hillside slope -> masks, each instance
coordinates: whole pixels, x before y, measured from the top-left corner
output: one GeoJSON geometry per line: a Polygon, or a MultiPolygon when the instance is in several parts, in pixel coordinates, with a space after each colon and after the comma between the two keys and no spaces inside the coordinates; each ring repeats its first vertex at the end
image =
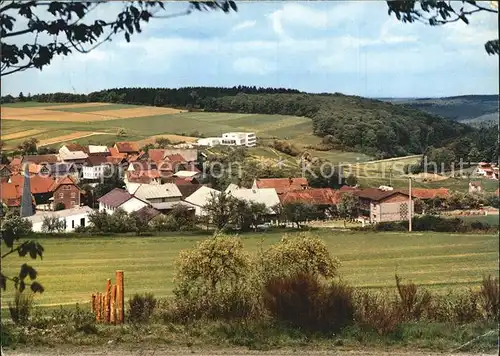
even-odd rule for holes
{"type": "Polygon", "coordinates": [[[383,99],[397,105],[404,105],[411,108],[420,110],[449,119],[460,121],[466,121],[470,123],[481,121],[488,121],[498,119],[499,106],[498,99],[498,95],[467,95],[463,96],[458,96],[438,98],[399,99],[383,99]]]}
{"type": "MultiPolygon", "coordinates": [[[[376,158],[384,158],[424,153],[429,147],[460,147],[460,158],[464,155],[464,150],[470,150],[470,143],[475,144],[481,152],[485,146],[491,147],[491,140],[485,143],[480,142],[481,136],[478,131],[466,125],[415,109],[410,102],[403,105],[377,100],[339,94],[309,94],[287,89],[240,87],[231,88],[195,87],[173,89],[165,88],[119,88],[90,93],[89,95],[60,93],[36,95],[31,99],[44,102],[105,102],[186,108],[198,111],[205,111],[250,114],[278,114],[312,118],[313,134],[323,138],[323,148],[361,152],[376,158]],[[470,137],[469,141],[462,140],[466,136],[470,137]]],[[[460,102],[467,107],[468,97],[450,98],[455,103],[460,102]]],[[[489,104],[489,110],[494,106],[491,95],[482,99],[489,104]]],[[[417,102],[421,107],[433,104],[425,100],[417,102]]],[[[308,124],[304,129],[304,133],[312,133],[308,124]]]]}

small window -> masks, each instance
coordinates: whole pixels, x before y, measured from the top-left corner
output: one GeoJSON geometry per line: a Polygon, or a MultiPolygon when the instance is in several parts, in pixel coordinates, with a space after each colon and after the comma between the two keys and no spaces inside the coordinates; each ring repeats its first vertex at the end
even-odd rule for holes
{"type": "Polygon", "coordinates": [[[71,201],[71,205],[74,206],[76,205],[76,202],[75,201],[71,201]]]}
{"type": "Polygon", "coordinates": [[[64,185],[63,188],[65,190],[70,190],[71,187],[68,185],[64,185]]]}
{"type": "MultiPolygon", "coordinates": [[[[71,223],[73,230],[75,227],[75,222],[76,221],[72,220],[72,225],[71,223]]],[[[73,201],[72,203],[74,203],[73,201]]]]}
{"type": "Polygon", "coordinates": [[[59,193],[59,198],[63,199],[62,198],[64,197],[64,193],[59,193]]]}
{"type": "Polygon", "coordinates": [[[76,193],[75,192],[71,192],[71,198],[75,198],[76,197],[76,193]]]}

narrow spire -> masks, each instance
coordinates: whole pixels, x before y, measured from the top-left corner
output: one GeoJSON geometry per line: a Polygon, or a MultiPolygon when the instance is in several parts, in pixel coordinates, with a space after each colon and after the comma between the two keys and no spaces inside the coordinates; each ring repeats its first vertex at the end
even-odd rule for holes
{"type": "Polygon", "coordinates": [[[21,217],[27,217],[31,216],[35,214],[33,207],[32,194],[31,195],[30,183],[29,168],[29,164],[26,164],[24,171],[24,181],[22,194],[21,199],[21,209],[20,213],[21,217]]]}

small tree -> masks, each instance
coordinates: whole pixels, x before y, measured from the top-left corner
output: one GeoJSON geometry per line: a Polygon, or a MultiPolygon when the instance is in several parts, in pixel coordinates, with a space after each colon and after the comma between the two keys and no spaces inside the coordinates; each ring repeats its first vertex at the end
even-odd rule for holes
{"type": "Polygon", "coordinates": [[[232,209],[234,202],[234,198],[228,194],[224,192],[218,193],[212,193],[210,198],[207,203],[203,208],[204,211],[210,219],[211,222],[216,226],[217,230],[221,230],[227,226],[231,219],[233,213],[232,209]]]}
{"type": "Polygon", "coordinates": [[[11,277],[4,274],[4,259],[10,255],[17,252],[20,258],[28,255],[33,259],[43,256],[44,249],[42,245],[33,240],[29,240],[19,243],[20,238],[27,236],[32,232],[32,224],[28,219],[22,218],[16,212],[8,211],[0,221],[1,240],[7,249],[2,248],[0,264],[0,289],[6,291],[7,280],[12,281],[17,292],[21,293],[25,290],[26,286],[30,286],[31,291],[35,293],[38,292],[42,293],[45,289],[36,281],[37,275],[37,271],[25,262],[21,267],[18,275],[11,277]],[[31,279],[31,284],[26,284],[26,278],[31,279]]]}
{"type": "Polygon", "coordinates": [[[127,133],[125,129],[121,128],[119,129],[118,130],[116,136],[119,137],[123,137],[127,136],[127,133]]]}
{"type": "Polygon", "coordinates": [[[346,179],[346,184],[350,186],[355,186],[357,183],[357,177],[353,174],[349,174],[347,178],[346,179]]]}
{"type": "Polygon", "coordinates": [[[315,207],[311,205],[300,202],[291,202],[283,204],[283,212],[286,220],[296,224],[297,228],[300,229],[303,223],[315,216],[315,207]]]}
{"type": "Polygon", "coordinates": [[[265,279],[288,277],[301,273],[328,279],[336,276],[340,263],[336,258],[332,257],[327,247],[322,239],[315,235],[310,233],[301,233],[298,235],[285,235],[279,243],[273,245],[266,250],[262,254],[261,262],[265,279]]]}
{"type": "Polygon", "coordinates": [[[346,193],[342,195],[341,201],[339,205],[339,215],[346,220],[353,220],[359,216],[359,198],[351,193],[346,193]]]}
{"type": "Polygon", "coordinates": [[[178,204],[170,211],[169,215],[175,224],[176,230],[188,230],[192,229],[195,225],[195,216],[190,209],[184,205],[178,204]]]}
{"type": "Polygon", "coordinates": [[[42,227],[42,231],[46,233],[63,232],[66,228],[66,224],[65,220],[59,218],[54,216],[45,216],[43,220],[42,227]]]}
{"type": "Polygon", "coordinates": [[[162,137],[158,137],[160,138],[156,138],[155,142],[157,147],[160,148],[165,148],[170,145],[171,145],[171,141],[169,139],[162,137]]]}

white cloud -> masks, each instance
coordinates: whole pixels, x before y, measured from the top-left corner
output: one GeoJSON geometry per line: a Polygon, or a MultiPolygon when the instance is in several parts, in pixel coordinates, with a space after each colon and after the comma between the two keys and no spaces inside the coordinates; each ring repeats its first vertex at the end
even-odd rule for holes
{"type": "Polygon", "coordinates": [[[251,28],[255,26],[256,25],[256,21],[255,20],[251,21],[247,20],[249,21],[244,21],[238,24],[232,28],[232,31],[242,31],[240,30],[251,28]]]}
{"type": "Polygon", "coordinates": [[[233,69],[240,73],[260,75],[265,75],[273,72],[277,70],[277,68],[275,64],[271,62],[267,61],[254,57],[246,57],[244,58],[239,58],[234,61],[233,65],[233,69]]]}

